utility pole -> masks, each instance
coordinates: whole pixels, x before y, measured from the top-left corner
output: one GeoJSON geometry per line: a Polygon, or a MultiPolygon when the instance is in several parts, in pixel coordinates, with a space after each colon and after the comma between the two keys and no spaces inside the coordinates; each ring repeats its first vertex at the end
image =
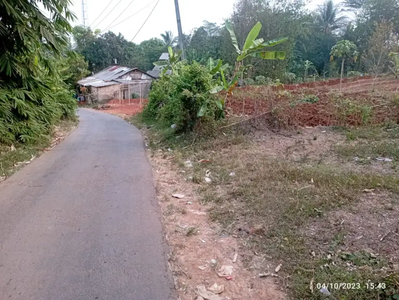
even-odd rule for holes
{"type": "Polygon", "coordinates": [[[184,47],[183,40],[183,33],[182,29],[180,13],[179,9],[179,5],[178,0],[174,0],[175,4],[176,14],[178,29],[178,35],[180,48],[182,52],[182,58],[184,61],[185,57],[184,47]]]}
{"type": "Polygon", "coordinates": [[[86,26],[89,26],[88,21],[88,9],[87,0],[82,0],[82,20],[84,28],[86,28],[86,26]]]}

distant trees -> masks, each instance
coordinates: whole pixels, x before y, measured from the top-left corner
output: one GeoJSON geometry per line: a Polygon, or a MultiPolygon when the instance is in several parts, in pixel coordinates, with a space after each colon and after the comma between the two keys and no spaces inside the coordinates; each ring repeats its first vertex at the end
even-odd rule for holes
{"type": "MultiPolygon", "coordinates": [[[[242,49],[248,32],[260,21],[263,25],[258,37],[268,40],[283,36],[288,37],[288,41],[283,44],[275,46],[274,51],[286,51],[286,59],[267,61],[252,56],[245,58],[245,65],[252,67],[247,69],[245,76],[253,78],[261,76],[288,81],[286,74],[294,74],[297,81],[306,80],[309,70],[308,62],[312,62],[312,75],[324,77],[339,76],[339,72],[344,70],[334,61],[330,61],[332,47],[342,40],[346,40],[356,45],[360,59],[356,62],[344,58],[345,69],[372,73],[370,66],[370,55],[377,51],[372,49],[371,40],[378,24],[385,22],[392,24],[392,36],[399,35],[399,0],[345,0],[340,4],[332,0],[327,0],[313,11],[306,10],[305,0],[237,0],[232,15],[228,19],[236,35],[238,46],[242,49]]],[[[90,70],[97,71],[113,63],[116,58],[118,63],[133,66],[147,70],[152,68],[162,52],[166,52],[169,46],[176,49],[176,39],[170,31],[166,31],[157,38],[144,41],[139,45],[127,41],[120,35],[116,35],[111,32],[103,34],[76,26],[73,33],[76,44],[76,50],[88,60],[90,70]]],[[[235,49],[231,44],[229,32],[224,25],[204,21],[202,25],[183,37],[183,43],[186,50],[185,56],[189,62],[195,61],[205,65],[210,57],[214,60],[221,59],[232,67],[235,63],[235,49]]]]}
{"type": "Polygon", "coordinates": [[[117,35],[110,31],[103,34],[81,26],[76,26],[73,30],[73,36],[75,43],[75,50],[84,56],[88,62],[90,71],[96,72],[109,66],[116,63],[120,65],[134,66],[146,71],[153,68],[153,62],[157,61],[162,53],[168,50],[165,42],[171,43],[174,39],[170,32],[165,34],[166,41],[155,38],[145,41],[138,45],[132,42],[127,41],[121,34],[117,35]]]}

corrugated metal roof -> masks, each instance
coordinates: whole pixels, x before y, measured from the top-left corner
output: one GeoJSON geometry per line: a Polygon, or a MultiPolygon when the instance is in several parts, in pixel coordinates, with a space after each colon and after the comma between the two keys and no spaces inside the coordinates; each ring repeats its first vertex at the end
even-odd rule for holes
{"type": "Polygon", "coordinates": [[[159,59],[160,60],[169,60],[169,53],[162,53],[162,54],[159,59]]]}
{"type": "Polygon", "coordinates": [[[90,86],[95,87],[102,87],[115,85],[119,84],[119,83],[115,81],[107,82],[101,81],[97,81],[99,82],[94,82],[89,84],[90,86]]]}
{"type": "Polygon", "coordinates": [[[91,76],[85,78],[79,81],[78,80],[78,84],[85,86],[93,86],[98,87],[111,85],[118,84],[114,82],[112,84],[111,81],[120,77],[133,70],[134,69],[123,66],[111,66],[91,76]]]}
{"type": "Polygon", "coordinates": [[[100,87],[118,84],[117,80],[124,75],[132,71],[137,70],[145,74],[155,77],[142,71],[137,68],[130,68],[123,66],[111,66],[91,76],[85,78],[77,82],[79,85],[86,86],[100,87]]]}

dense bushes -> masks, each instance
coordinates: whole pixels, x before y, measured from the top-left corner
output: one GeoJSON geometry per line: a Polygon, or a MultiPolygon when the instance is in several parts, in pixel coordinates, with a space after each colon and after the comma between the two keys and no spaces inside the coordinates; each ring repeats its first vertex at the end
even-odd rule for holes
{"type": "Polygon", "coordinates": [[[56,80],[47,76],[42,79],[38,78],[27,86],[22,87],[4,85],[0,83],[0,143],[10,144],[16,142],[22,142],[24,143],[35,142],[44,135],[48,134],[51,129],[52,125],[56,124],[61,118],[75,116],[76,101],[68,90],[66,84],[61,80],[56,80]]]}
{"type": "Polygon", "coordinates": [[[69,1],[53,0],[45,1],[44,8],[48,13],[43,14],[43,8],[38,7],[38,1],[15,1],[5,0],[0,2],[0,38],[2,42],[0,46],[0,143],[10,144],[15,142],[30,143],[37,141],[50,132],[52,126],[62,118],[74,116],[77,101],[72,96],[71,87],[77,78],[87,73],[86,69],[87,65],[81,56],[69,55],[67,34],[72,30],[68,22],[74,19],[73,15],[68,9],[69,1]]]}
{"type": "Polygon", "coordinates": [[[149,102],[143,112],[145,118],[155,119],[164,126],[170,126],[176,124],[176,131],[193,131],[199,122],[203,123],[218,119],[221,115],[221,108],[218,107],[216,96],[210,93],[213,86],[212,76],[206,68],[196,63],[189,65],[181,64],[176,72],[171,76],[166,75],[154,83],[149,96],[149,102]]]}

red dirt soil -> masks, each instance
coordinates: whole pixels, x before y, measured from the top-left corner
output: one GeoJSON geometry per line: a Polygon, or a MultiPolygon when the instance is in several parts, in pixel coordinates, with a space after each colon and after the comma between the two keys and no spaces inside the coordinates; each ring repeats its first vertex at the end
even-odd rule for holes
{"type": "Polygon", "coordinates": [[[392,105],[392,98],[399,94],[399,80],[389,77],[375,79],[371,77],[362,77],[345,79],[340,93],[340,79],[325,81],[275,87],[259,86],[253,86],[237,88],[227,100],[227,107],[230,114],[238,115],[255,116],[271,112],[277,118],[279,123],[290,126],[318,126],[347,125],[361,125],[364,121],[364,113],[363,109],[368,108],[372,110],[369,122],[376,124],[386,121],[399,121],[399,110],[398,105],[392,105]],[[312,102],[310,96],[316,101],[312,102]]]}
{"type": "Polygon", "coordinates": [[[107,113],[114,114],[123,117],[129,117],[137,114],[141,112],[146,104],[148,103],[148,99],[127,99],[123,100],[115,99],[110,101],[105,105],[100,108],[100,109],[107,113]]]}

